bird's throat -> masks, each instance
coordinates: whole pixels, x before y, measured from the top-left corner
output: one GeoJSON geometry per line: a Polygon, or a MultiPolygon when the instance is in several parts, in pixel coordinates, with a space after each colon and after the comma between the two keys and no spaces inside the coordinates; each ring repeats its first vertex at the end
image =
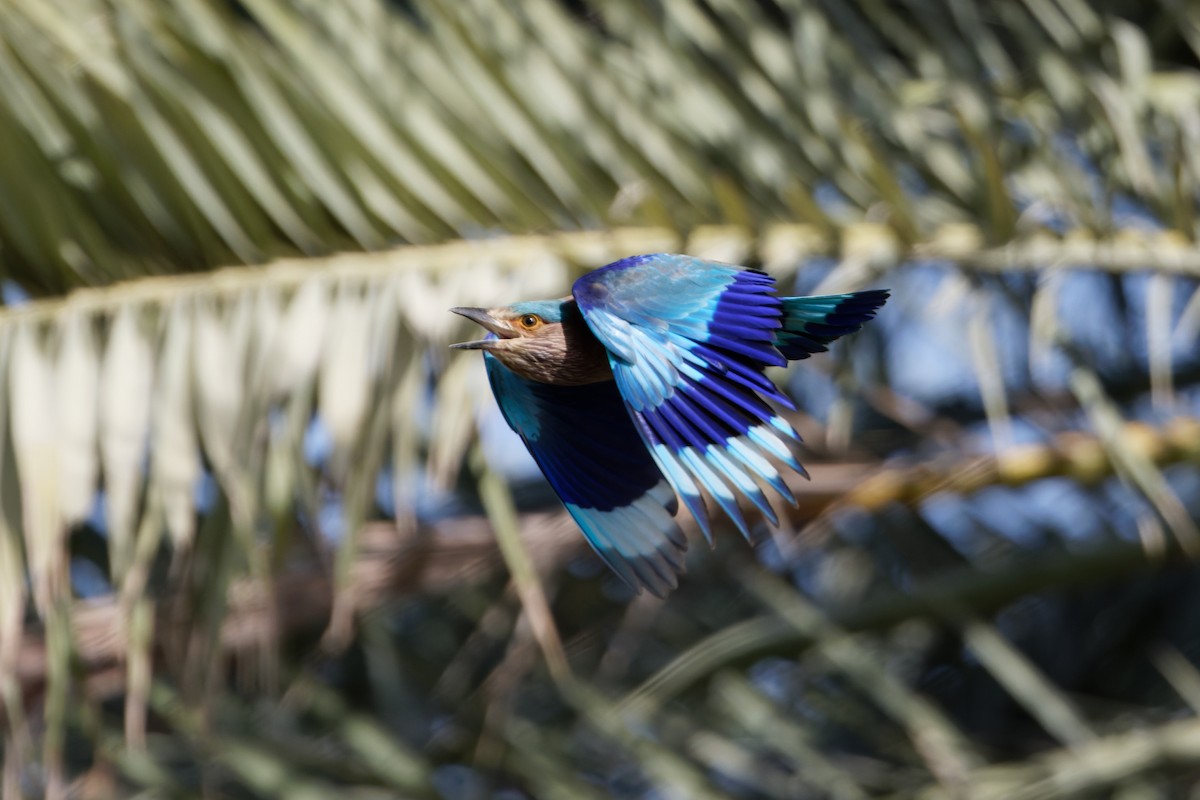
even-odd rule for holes
{"type": "Polygon", "coordinates": [[[524,342],[518,347],[499,347],[491,352],[512,371],[523,377],[536,382],[565,386],[590,384],[614,379],[604,348],[596,341],[595,346],[585,349],[563,350],[562,339],[533,343],[524,342]]]}

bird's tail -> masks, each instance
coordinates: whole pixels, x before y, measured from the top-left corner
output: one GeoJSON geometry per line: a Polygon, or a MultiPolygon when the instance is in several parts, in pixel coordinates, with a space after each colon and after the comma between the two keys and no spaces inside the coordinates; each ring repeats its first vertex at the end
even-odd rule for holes
{"type": "Polygon", "coordinates": [[[875,316],[877,309],[885,303],[889,296],[888,290],[869,290],[859,292],[835,295],[781,298],[783,306],[782,326],[776,333],[774,344],[781,354],[789,360],[804,359],[814,353],[827,351],[829,342],[859,330],[864,323],[875,316]]]}

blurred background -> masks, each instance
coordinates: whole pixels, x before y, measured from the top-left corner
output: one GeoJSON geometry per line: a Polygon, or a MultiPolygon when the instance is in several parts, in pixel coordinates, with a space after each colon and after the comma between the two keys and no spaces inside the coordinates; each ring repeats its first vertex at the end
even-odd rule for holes
{"type": "Polygon", "coordinates": [[[1200,6],[1186,0],[525,0],[2,0],[0,10],[0,685],[4,798],[872,798],[1200,797],[1200,245],[1200,6]],[[759,525],[753,548],[727,526],[712,551],[695,534],[683,585],[665,601],[634,595],[594,557],[494,408],[478,355],[445,347],[473,334],[446,309],[564,295],[576,275],[626,255],[674,250],[768,269],[788,294],[890,287],[893,299],[863,332],[774,377],[793,394],[811,476],[778,531],[759,525]]]}

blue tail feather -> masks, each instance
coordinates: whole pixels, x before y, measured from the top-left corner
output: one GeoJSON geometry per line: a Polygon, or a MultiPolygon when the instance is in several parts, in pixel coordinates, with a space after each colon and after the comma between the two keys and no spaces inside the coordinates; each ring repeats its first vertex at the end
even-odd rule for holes
{"type": "Polygon", "coordinates": [[[867,321],[875,316],[877,309],[885,303],[889,296],[888,290],[870,290],[839,295],[781,298],[783,312],[782,327],[775,332],[775,346],[787,360],[804,359],[815,353],[827,351],[829,343],[840,337],[857,331],[867,321]]]}

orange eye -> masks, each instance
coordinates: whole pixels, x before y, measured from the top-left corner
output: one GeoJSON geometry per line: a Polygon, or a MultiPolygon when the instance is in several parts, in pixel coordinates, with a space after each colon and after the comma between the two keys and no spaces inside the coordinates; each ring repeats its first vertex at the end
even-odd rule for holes
{"type": "Polygon", "coordinates": [[[526,314],[519,318],[519,324],[524,328],[528,330],[533,330],[542,324],[542,320],[538,315],[532,314],[526,314]]]}

